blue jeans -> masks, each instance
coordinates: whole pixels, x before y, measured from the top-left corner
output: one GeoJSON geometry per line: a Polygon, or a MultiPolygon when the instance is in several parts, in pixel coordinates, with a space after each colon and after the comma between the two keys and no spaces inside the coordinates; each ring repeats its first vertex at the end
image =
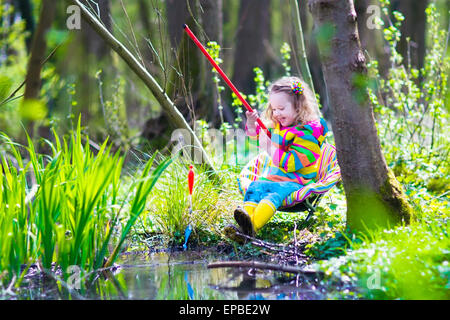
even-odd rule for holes
{"type": "Polygon", "coordinates": [[[273,203],[276,208],[280,207],[284,199],[292,193],[301,189],[303,185],[293,182],[275,182],[263,180],[251,182],[245,194],[244,198],[244,202],[250,201],[251,202],[258,203],[264,199],[268,200],[273,203]]]}

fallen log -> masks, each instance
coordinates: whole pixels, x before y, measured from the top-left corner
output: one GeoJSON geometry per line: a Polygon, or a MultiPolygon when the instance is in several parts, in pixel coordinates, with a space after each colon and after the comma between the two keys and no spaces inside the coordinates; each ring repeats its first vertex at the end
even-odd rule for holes
{"type": "Polygon", "coordinates": [[[288,266],[276,264],[266,263],[255,261],[219,261],[217,262],[213,262],[207,265],[207,269],[216,268],[249,268],[265,270],[281,271],[282,272],[299,274],[312,275],[319,275],[323,272],[301,268],[292,266],[288,266]]]}

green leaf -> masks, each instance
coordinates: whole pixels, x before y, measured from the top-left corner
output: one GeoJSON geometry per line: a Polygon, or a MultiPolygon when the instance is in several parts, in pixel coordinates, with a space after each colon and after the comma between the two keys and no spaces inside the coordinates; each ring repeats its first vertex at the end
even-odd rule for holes
{"type": "Polygon", "coordinates": [[[7,97],[12,86],[12,80],[8,77],[4,75],[0,75],[0,102],[4,101],[7,97]]]}
{"type": "Polygon", "coordinates": [[[23,100],[22,104],[20,105],[19,112],[22,118],[33,121],[40,120],[44,119],[46,117],[47,113],[47,109],[46,105],[43,101],[32,99],[26,99],[28,100],[23,100]]]}

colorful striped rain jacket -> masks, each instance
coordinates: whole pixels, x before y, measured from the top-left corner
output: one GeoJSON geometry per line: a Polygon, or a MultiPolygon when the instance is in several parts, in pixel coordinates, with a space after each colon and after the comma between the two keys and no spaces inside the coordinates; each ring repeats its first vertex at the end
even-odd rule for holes
{"type": "MultiPolygon", "coordinates": [[[[277,122],[274,128],[270,128],[272,145],[276,147],[274,153],[271,155],[272,161],[271,165],[267,167],[267,172],[264,172],[261,179],[277,182],[286,181],[295,182],[304,185],[314,182],[316,182],[316,178],[318,169],[317,165],[321,152],[321,146],[328,132],[328,128],[325,121],[322,117],[320,120],[310,121],[303,125],[299,124],[294,126],[287,127],[283,127],[277,122]]],[[[256,136],[252,136],[246,131],[250,138],[257,140],[261,129],[257,123],[256,132],[256,136]]]]}

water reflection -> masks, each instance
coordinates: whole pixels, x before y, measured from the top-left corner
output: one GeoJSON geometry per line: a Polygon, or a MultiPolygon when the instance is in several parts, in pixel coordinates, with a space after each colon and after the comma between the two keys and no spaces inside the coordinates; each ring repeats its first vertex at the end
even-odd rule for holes
{"type": "Polygon", "coordinates": [[[129,255],[121,258],[119,262],[121,267],[113,273],[101,273],[87,290],[78,290],[70,293],[61,283],[57,282],[53,284],[38,282],[23,290],[17,298],[22,299],[79,299],[83,298],[92,299],[135,299],[176,300],[181,299],[210,300],[221,299],[225,300],[248,299],[326,299],[326,289],[320,286],[320,280],[314,277],[307,278],[298,276],[290,276],[277,272],[251,270],[247,269],[223,268],[207,269],[208,262],[219,260],[221,258],[194,252],[178,252],[170,254],[162,252],[145,255],[129,255]]]}

